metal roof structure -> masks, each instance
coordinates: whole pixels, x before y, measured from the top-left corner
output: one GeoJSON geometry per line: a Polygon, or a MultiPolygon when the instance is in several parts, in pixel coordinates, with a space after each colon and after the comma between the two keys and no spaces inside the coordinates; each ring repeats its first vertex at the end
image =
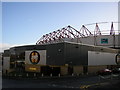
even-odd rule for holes
{"type": "MultiPolygon", "coordinates": [[[[80,30],[78,30],[69,25],[69,26],[62,28],[58,30],[52,32],[48,34],[43,35],[36,43],[36,45],[40,45],[53,43],[61,41],[66,41],[66,38],[68,40],[69,38],[69,41],[76,38],[80,41],[78,42],[81,42],[80,38],[82,38],[91,36],[95,37],[93,36],[98,36],[103,35],[103,34],[100,29],[99,26],[99,24],[103,24],[108,23],[110,22],[98,22],[100,23],[95,23],[83,25],[82,26],[80,30]],[[93,32],[92,32],[86,27],[89,25],[95,25],[95,28],[93,32]]],[[[111,22],[111,27],[109,31],[109,35],[115,35],[120,34],[114,30],[114,23],[120,23],[118,22],[111,22]]]]}

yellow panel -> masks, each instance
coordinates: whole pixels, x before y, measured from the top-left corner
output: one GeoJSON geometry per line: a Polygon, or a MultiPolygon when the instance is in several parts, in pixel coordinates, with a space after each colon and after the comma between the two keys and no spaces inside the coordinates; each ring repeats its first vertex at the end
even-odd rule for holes
{"type": "Polygon", "coordinates": [[[37,71],[36,70],[38,69],[36,68],[30,67],[29,70],[37,71]]]}

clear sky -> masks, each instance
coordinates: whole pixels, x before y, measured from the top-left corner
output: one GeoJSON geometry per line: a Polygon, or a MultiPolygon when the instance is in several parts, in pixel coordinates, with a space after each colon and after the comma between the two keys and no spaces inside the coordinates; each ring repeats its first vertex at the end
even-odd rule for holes
{"type": "Polygon", "coordinates": [[[55,30],[59,29],[68,25],[70,25],[79,30],[80,29],[82,24],[86,24],[98,22],[105,22],[118,21],[118,3],[116,2],[3,2],[2,5],[2,42],[0,42],[1,43],[4,45],[14,45],[31,44],[35,44],[40,37],[42,37],[43,34],[46,34],[55,30]]]}

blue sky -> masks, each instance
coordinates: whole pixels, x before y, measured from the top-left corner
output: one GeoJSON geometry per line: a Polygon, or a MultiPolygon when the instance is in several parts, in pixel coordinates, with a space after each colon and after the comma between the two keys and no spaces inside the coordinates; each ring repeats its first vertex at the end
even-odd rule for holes
{"type": "Polygon", "coordinates": [[[98,22],[105,22],[118,21],[118,3],[116,2],[3,2],[2,5],[2,42],[0,43],[5,44],[15,45],[24,44],[35,44],[40,37],[42,37],[43,34],[46,34],[55,30],[59,29],[68,25],[70,25],[79,30],[80,29],[82,24],[86,24],[98,22]]]}

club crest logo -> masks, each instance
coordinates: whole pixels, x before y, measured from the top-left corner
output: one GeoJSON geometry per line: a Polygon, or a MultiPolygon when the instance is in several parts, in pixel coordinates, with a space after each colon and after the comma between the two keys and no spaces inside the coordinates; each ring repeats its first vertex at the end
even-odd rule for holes
{"type": "Polygon", "coordinates": [[[116,57],[116,62],[119,66],[120,64],[120,54],[117,54],[116,57]]]}
{"type": "Polygon", "coordinates": [[[30,53],[30,57],[28,58],[30,58],[30,62],[33,64],[38,64],[40,60],[40,54],[36,51],[34,51],[30,53]]]}

